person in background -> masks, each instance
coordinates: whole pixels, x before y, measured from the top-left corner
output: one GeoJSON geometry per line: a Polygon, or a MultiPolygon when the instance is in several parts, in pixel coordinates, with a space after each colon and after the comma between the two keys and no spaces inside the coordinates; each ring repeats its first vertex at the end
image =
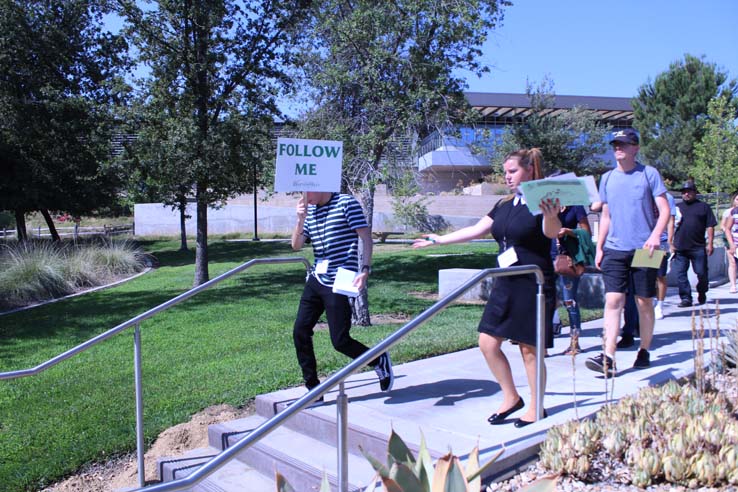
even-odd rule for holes
{"type": "Polygon", "coordinates": [[[656,292],[656,269],[633,267],[632,262],[636,250],[644,248],[652,255],[654,250],[660,247],[660,236],[666,225],[669,215],[668,202],[664,196],[666,190],[658,170],[640,163],[635,159],[639,149],[639,135],[632,127],[613,132],[610,140],[617,167],[603,175],[599,188],[602,211],[595,264],[602,272],[605,289],[604,328],[604,351],[597,356],[588,359],[585,363],[587,368],[612,378],[616,372],[615,354],[618,333],[630,277],[632,274],[640,327],[640,347],[633,367],[638,368],[651,366],[649,350],[652,339],[654,323],[654,308],[652,300],[656,292]],[[659,212],[658,218],[654,217],[653,208],[655,202],[659,212]]]}
{"type": "MultiPolygon", "coordinates": [[[[332,344],[336,350],[353,359],[367,351],[368,347],[350,336],[351,320],[351,308],[347,295],[332,292],[332,287],[339,267],[358,272],[353,284],[360,290],[364,288],[371,271],[373,245],[370,232],[361,207],[352,195],[327,192],[308,192],[300,198],[296,207],[297,222],[292,234],[291,243],[293,250],[299,251],[307,241],[312,244],[315,262],[306,282],[299,304],[293,331],[293,336],[298,362],[302,370],[304,381],[308,391],[320,384],[312,339],[314,328],[321,315],[325,312],[332,344]],[[359,239],[363,246],[363,265],[359,269],[358,258],[359,239]]],[[[394,377],[389,353],[385,352],[369,363],[378,376],[381,391],[391,391],[394,377]]]]}
{"type": "Polygon", "coordinates": [[[728,265],[728,274],[730,285],[730,293],[737,293],[738,291],[736,283],[737,271],[735,251],[735,247],[738,242],[738,191],[731,198],[731,203],[729,208],[723,213],[721,223],[724,235],[728,265]]]}
{"type": "Polygon", "coordinates": [[[714,228],[718,223],[709,205],[697,199],[697,191],[694,181],[688,179],[681,188],[683,201],[677,205],[677,215],[672,250],[674,254],[672,261],[672,266],[677,273],[680,301],[679,307],[692,307],[692,294],[687,272],[690,265],[698,279],[697,288],[697,300],[700,305],[704,304],[707,299],[706,294],[709,288],[708,265],[707,257],[712,255],[713,251],[714,228]]]}
{"type": "Polygon", "coordinates": [[[660,240],[661,240],[660,249],[666,252],[657,273],[657,291],[656,302],[654,307],[655,319],[660,320],[664,318],[663,309],[663,305],[667,292],[667,275],[669,260],[671,253],[671,246],[673,241],[676,210],[676,204],[672,195],[667,192],[665,196],[669,205],[670,211],[670,215],[666,230],[662,234],[660,240]]]}
{"type": "MultiPolygon", "coordinates": [[[[515,265],[537,265],[544,275],[546,346],[553,347],[551,320],[556,298],[553,265],[550,253],[551,241],[561,230],[558,202],[545,201],[537,205],[544,213],[532,215],[519,189],[521,182],[542,178],[541,166],[543,157],[539,149],[521,149],[506,156],[503,166],[507,187],[513,194],[497,202],[490,212],[475,224],[445,235],[430,234],[414,241],[413,248],[421,248],[442,244],[461,243],[486,236],[491,232],[499,246],[498,263],[503,268],[515,265]]],[[[503,424],[511,414],[524,408],[525,404],[516,387],[509,362],[501,348],[506,339],[517,342],[524,364],[532,401],[525,413],[514,422],[515,427],[524,427],[534,422],[537,414],[536,401],[536,310],[534,306],[538,288],[534,274],[496,277],[478,329],[480,349],[503,394],[502,405],[486,420],[493,425],[503,424]]],[[[542,415],[547,416],[545,408],[542,415]]]]}
{"type": "MultiPolygon", "coordinates": [[[[574,258],[580,250],[582,255],[586,255],[585,251],[594,251],[591,239],[591,229],[587,217],[587,212],[583,206],[563,207],[559,215],[559,219],[562,225],[556,239],[552,240],[552,259],[560,252],[565,252],[574,258]],[[588,245],[582,244],[588,241],[588,245]]],[[[577,299],[580,277],[573,277],[557,275],[557,281],[564,305],[569,317],[571,343],[564,353],[570,355],[581,352],[578,342],[578,338],[581,331],[581,314],[577,299]]],[[[590,262],[594,259],[590,256],[590,262]]]]}

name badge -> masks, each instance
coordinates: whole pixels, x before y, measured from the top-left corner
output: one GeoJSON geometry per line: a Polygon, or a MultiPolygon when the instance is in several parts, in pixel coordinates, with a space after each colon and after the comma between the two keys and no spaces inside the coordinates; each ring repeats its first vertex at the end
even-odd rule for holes
{"type": "Polygon", "coordinates": [[[498,263],[501,268],[505,268],[510,266],[518,262],[518,257],[514,247],[510,247],[502,253],[497,256],[498,263]]]}
{"type": "Polygon", "coordinates": [[[315,273],[320,274],[326,274],[328,270],[329,262],[328,258],[317,263],[315,267],[315,273]]]}

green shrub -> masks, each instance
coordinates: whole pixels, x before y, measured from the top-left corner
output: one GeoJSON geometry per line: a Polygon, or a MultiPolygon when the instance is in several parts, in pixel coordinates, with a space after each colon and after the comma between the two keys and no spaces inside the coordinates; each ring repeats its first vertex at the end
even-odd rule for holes
{"type": "Polygon", "coordinates": [[[0,229],[5,228],[15,228],[15,218],[13,214],[9,212],[5,211],[0,211],[0,229]]]}

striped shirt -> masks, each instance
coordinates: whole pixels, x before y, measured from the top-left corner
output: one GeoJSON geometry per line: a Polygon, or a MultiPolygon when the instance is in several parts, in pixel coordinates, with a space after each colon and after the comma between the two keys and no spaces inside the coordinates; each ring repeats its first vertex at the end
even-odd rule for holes
{"type": "Polygon", "coordinates": [[[360,205],[352,195],[334,193],[325,205],[309,205],[303,231],[306,242],[312,243],[315,259],[315,266],[325,259],[329,260],[328,271],[324,274],[313,273],[321,284],[332,287],[338,267],[358,272],[358,245],[359,237],[355,230],[368,227],[367,223],[360,205]]]}

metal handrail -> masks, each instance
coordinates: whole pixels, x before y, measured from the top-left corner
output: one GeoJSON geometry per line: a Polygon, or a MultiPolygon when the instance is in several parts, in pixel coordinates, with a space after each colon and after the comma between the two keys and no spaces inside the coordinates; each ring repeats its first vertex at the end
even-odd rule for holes
{"type": "Polygon", "coordinates": [[[174,306],[236,274],[256,265],[265,264],[304,263],[306,270],[310,269],[310,262],[305,257],[288,257],[286,258],[267,258],[253,259],[234,268],[151,309],[114,327],[107,331],[43,363],[31,368],[0,373],[0,380],[21,378],[36,375],[50,368],[63,361],[89,349],[128,328],[134,326],[134,370],[136,401],[136,428],[138,475],[140,488],[145,485],[144,474],[143,398],[142,393],[140,323],[145,320],[157,314],[174,306]]]}
{"type": "Polygon", "coordinates": [[[347,365],[252,431],[245,437],[213,458],[187,477],[174,481],[136,489],[132,492],[173,492],[192,487],[227,464],[242,451],[277,428],[294,415],[304,409],[335,386],[339,385],[339,393],[337,399],[337,410],[338,486],[340,492],[348,492],[347,459],[347,438],[348,426],[346,398],[344,391],[344,381],[377,357],[389,349],[420,325],[429,320],[468,290],[488,276],[496,277],[535,274],[538,287],[538,292],[536,296],[537,329],[536,362],[536,420],[543,418],[543,383],[545,343],[545,297],[543,290],[544,277],[540,268],[533,265],[524,265],[505,268],[493,268],[482,270],[399,329],[347,365]]]}

